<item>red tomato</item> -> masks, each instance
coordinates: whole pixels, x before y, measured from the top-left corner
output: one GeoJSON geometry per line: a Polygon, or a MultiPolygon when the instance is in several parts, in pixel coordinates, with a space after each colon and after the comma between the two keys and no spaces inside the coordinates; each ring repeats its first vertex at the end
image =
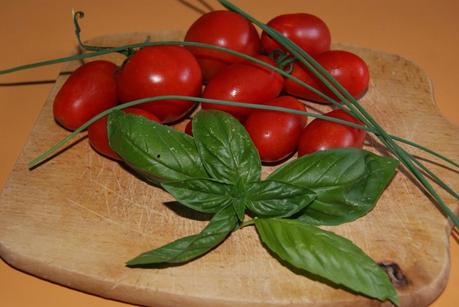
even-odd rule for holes
{"type": "MultiPolygon", "coordinates": [[[[326,71],[348,91],[353,97],[357,99],[363,96],[368,87],[369,79],[369,72],[367,64],[358,56],[350,52],[338,50],[333,50],[320,54],[316,59],[320,65],[324,67],[326,71]]],[[[291,75],[294,76],[336,100],[337,98],[326,86],[304,67],[299,64],[294,64],[294,68],[291,75]]],[[[327,101],[311,91],[289,79],[286,79],[284,86],[285,91],[290,94],[310,100],[320,102],[327,103],[327,101]]]]}
{"type": "MultiPolygon", "coordinates": [[[[259,153],[260,157],[263,162],[279,162],[295,152],[297,147],[301,132],[307,121],[307,116],[298,115],[282,112],[266,110],[254,110],[248,117],[245,123],[246,128],[259,153]]],[[[263,104],[268,105],[282,107],[302,111],[306,111],[305,105],[296,99],[290,96],[282,96],[263,104]]]]}
{"type": "MultiPolygon", "coordinates": [[[[99,153],[115,160],[121,160],[118,154],[111,149],[109,145],[108,139],[107,128],[107,115],[92,124],[88,129],[88,135],[89,141],[92,147],[99,153]]],[[[124,112],[143,116],[148,119],[159,122],[159,119],[153,114],[145,110],[133,107],[123,109],[124,112]]]]}
{"type": "MultiPolygon", "coordinates": [[[[254,26],[247,20],[243,17],[235,13],[228,11],[214,11],[203,15],[193,23],[186,33],[185,41],[205,43],[234,50],[243,53],[253,56],[259,53],[261,48],[259,36],[254,26]]],[[[187,47],[196,57],[202,69],[203,75],[205,80],[210,80],[216,73],[229,64],[243,62],[242,58],[227,53],[206,48],[192,47],[187,47]]]]}
{"type": "MultiPolygon", "coordinates": [[[[363,130],[317,118],[310,123],[303,131],[300,138],[298,149],[298,155],[300,156],[320,150],[348,147],[362,148],[365,138],[366,132],[363,130]]],[[[338,109],[325,114],[327,116],[348,121],[357,124],[362,125],[362,123],[349,114],[342,110],[338,109]]]]}
{"type": "MultiPolygon", "coordinates": [[[[245,61],[247,62],[233,64],[225,68],[212,78],[205,89],[203,95],[204,98],[208,98],[249,103],[261,103],[273,99],[278,96],[282,89],[283,81],[283,77],[278,73],[253,62],[245,61]]],[[[253,110],[249,108],[205,103],[201,105],[203,109],[217,109],[231,114],[240,120],[243,120],[253,110]]],[[[260,55],[255,57],[274,66],[275,62],[267,56],[260,55]]]]}
{"type": "MultiPolygon", "coordinates": [[[[202,81],[201,70],[195,58],[187,49],[177,46],[153,46],[142,48],[129,58],[120,70],[116,76],[118,88],[118,94],[121,101],[125,102],[143,98],[165,95],[176,95],[199,96],[201,92],[202,81]]],[[[174,100],[164,100],[162,101],[150,102],[138,106],[138,108],[144,109],[155,114],[161,121],[167,123],[175,121],[187,114],[196,104],[190,101],[174,100]]]]}
{"type": "Polygon", "coordinates": [[[114,77],[117,66],[111,62],[99,60],[84,64],[74,71],[66,81],[55,97],[53,108],[54,117],[57,122],[64,127],[70,130],[74,130],[99,113],[116,105],[117,103],[116,85],[114,77]]]}
{"type": "MultiPolygon", "coordinates": [[[[302,13],[298,13],[296,14],[287,14],[278,16],[268,22],[268,26],[272,27],[283,35],[291,40],[313,57],[330,49],[331,37],[330,32],[326,24],[319,18],[313,15],[302,13]]],[[[263,48],[268,53],[277,49],[286,50],[282,47],[266,33],[263,31],[261,40],[263,48]]]]}

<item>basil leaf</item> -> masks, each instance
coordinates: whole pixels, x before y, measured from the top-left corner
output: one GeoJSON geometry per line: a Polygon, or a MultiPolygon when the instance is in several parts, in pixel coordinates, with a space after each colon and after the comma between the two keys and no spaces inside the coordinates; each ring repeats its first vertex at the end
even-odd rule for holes
{"type": "Polygon", "coordinates": [[[239,221],[243,222],[245,215],[245,208],[246,210],[245,202],[243,199],[239,198],[233,198],[232,205],[234,212],[236,215],[239,221]]]}
{"type": "Polygon", "coordinates": [[[193,140],[191,137],[172,128],[160,124],[137,115],[129,114],[119,111],[113,111],[108,118],[108,132],[110,147],[121,156],[124,161],[140,173],[141,175],[154,182],[165,180],[181,180],[185,178],[196,177],[208,177],[203,166],[193,140]]]}
{"type": "Polygon", "coordinates": [[[321,151],[307,155],[288,163],[271,174],[268,179],[281,181],[313,190],[317,194],[317,198],[303,212],[299,219],[309,224],[322,225],[336,225],[354,220],[366,214],[375,206],[376,202],[394,175],[399,162],[391,158],[378,156],[370,152],[353,148],[342,148],[333,150],[321,151]]]}
{"type": "Polygon", "coordinates": [[[208,225],[198,234],[185,237],[172,242],[156,249],[146,252],[127,262],[127,266],[134,267],[141,267],[150,266],[155,264],[172,263],[182,263],[191,260],[204,254],[222,242],[234,229],[237,225],[238,221],[231,206],[228,206],[219,211],[210,221],[208,225]]]}
{"type": "Polygon", "coordinates": [[[261,171],[261,162],[257,151],[247,132],[240,122],[227,113],[211,110],[213,111],[200,111],[194,116],[192,128],[195,143],[202,160],[205,168],[211,177],[229,183],[246,182],[259,180],[261,171]]]}
{"type": "Polygon", "coordinates": [[[315,193],[308,189],[273,180],[266,180],[264,181],[251,183],[248,189],[248,199],[246,204],[248,209],[253,212],[256,216],[263,217],[289,217],[303,209],[311,203],[316,197],[315,193]]]}
{"type": "Polygon", "coordinates": [[[194,179],[189,179],[180,181],[166,182],[162,183],[162,187],[168,192],[175,197],[177,201],[188,207],[200,212],[207,213],[215,213],[232,202],[231,192],[232,188],[230,185],[214,181],[210,179],[201,179],[198,178],[194,179]]]}
{"type": "Polygon", "coordinates": [[[255,224],[261,239],[268,249],[272,251],[282,259],[295,267],[325,278],[330,281],[371,297],[382,301],[388,299],[399,306],[399,298],[393,286],[382,268],[350,241],[331,232],[322,230],[312,225],[308,225],[294,220],[280,219],[256,219],[255,224]]]}

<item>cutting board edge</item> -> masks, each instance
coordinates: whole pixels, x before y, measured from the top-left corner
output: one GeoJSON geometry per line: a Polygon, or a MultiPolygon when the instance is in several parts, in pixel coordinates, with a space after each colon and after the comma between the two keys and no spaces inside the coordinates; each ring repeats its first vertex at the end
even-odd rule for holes
{"type": "MultiPolygon", "coordinates": [[[[115,286],[110,283],[75,272],[64,269],[60,269],[49,264],[38,261],[33,258],[21,255],[10,250],[0,242],[0,256],[10,266],[34,277],[66,287],[70,289],[79,291],[102,298],[133,304],[145,306],[168,307],[172,307],[177,306],[177,303],[183,304],[189,307],[209,307],[252,306],[257,307],[270,306],[274,307],[285,306],[311,307],[315,306],[326,307],[331,307],[336,306],[336,302],[322,303],[313,302],[300,304],[290,303],[278,303],[231,301],[212,298],[196,297],[187,296],[172,294],[165,292],[157,292],[146,289],[137,288],[120,284],[115,286]],[[46,275],[42,273],[46,271],[46,275]]],[[[340,302],[340,306],[344,307],[363,306],[373,305],[370,303],[378,301],[356,295],[357,300],[340,302]]]]}

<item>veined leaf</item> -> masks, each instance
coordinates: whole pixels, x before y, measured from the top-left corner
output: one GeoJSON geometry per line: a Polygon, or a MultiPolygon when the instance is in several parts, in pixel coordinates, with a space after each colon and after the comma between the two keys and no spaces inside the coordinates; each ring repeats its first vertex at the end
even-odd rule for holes
{"type": "Polygon", "coordinates": [[[232,195],[231,197],[232,186],[224,183],[217,182],[213,180],[196,178],[197,179],[189,179],[178,181],[162,182],[162,187],[173,196],[178,201],[184,205],[197,211],[205,213],[215,213],[232,203],[232,195]]]}
{"type": "Polygon", "coordinates": [[[295,267],[325,278],[334,283],[382,301],[388,299],[395,304],[399,304],[399,298],[392,284],[382,268],[350,241],[331,232],[323,230],[315,226],[292,220],[274,219],[255,219],[255,225],[262,241],[267,247],[282,259],[295,267]]]}
{"type": "Polygon", "coordinates": [[[343,148],[331,150],[320,151],[289,162],[271,174],[267,179],[280,181],[310,189],[316,193],[317,197],[303,212],[299,219],[309,224],[322,225],[335,225],[351,221],[368,213],[375,205],[378,199],[394,175],[399,162],[391,158],[378,156],[370,152],[353,148],[343,148]]]}
{"type": "Polygon", "coordinates": [[[257,181],[260,177],[261,167],[261,162],[257,151],[244,127],[234,118],[230,115],[220,111],[215,111],[201,111],[194,116],[192,124],[194,140],[202,161],[206,170],[212,178],[230,183],[257,181]]]}
{"type": "Polygon", "coordinates": [[[308,189],[274,180],[265,180],[265,181],[250,183],[247,194],[247,208],[259,217],[288,217],[297,213],[311,203],[316,197],[315,193],[308,189]]]}
{"type": "Polygon", "coordinates": [[[222,242],[234,229],[238,225],[238,220],[231,206],[227,206],[221,210],[212,218],[207,226],[198,234],[185,237],[172,242],[156,249],[146,252],[127,262],[127,266],[134,267],[143,267],[156,264],[173,263],[182,263],[191,260],[204,254],[222,242]]]}
{"type": "Polygon", "coordinates": [[[113,111],[108,118],[108,132],[110,147],[121,156],[124,161],[138,171],[141,175],[154,182],[165,180],[182,180],[186,178],[197,177],[204,178],[208,176],[203,166],[195,145],[191,137],[172,128],[160,124],[137,115],[129,114],[119,111],[113,111]]]}

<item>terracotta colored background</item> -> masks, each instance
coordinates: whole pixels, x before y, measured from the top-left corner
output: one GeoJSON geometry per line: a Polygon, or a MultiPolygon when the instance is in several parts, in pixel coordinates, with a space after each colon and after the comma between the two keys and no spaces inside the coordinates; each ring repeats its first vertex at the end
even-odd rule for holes
{"type": "MultiPolygon", "coordinates": [[[[316,0],[302,1],[294,0],[246,1],[233,1],[265,22],[277,14],[292,12],[308,12],[321,17],[331,28],[333,40],[397,54],[412,60],[423,68],[432,79],[436,101],[442,114],[451,122],[459,125],[459,93],[457,89],[459,62],[457,56],[459,52],[459,18],[459,2],[455,0],[432,1],[426,0],[389,0],[381,1],[359,0],[316,0]]],[[[0,39],[2,43],[0,50],[0,69],[36,61],[69,55],[75,47],[71,17],[72,8],[85,11],[88,17],[82,22],[83,37],[88,38],[105,34],[123,32],[140,32],[171,29],[185,29],[200,15],[177,0],[137,0],[133,1],[83,0],[49,0],[35,1],[31,0],[13,1],[0,0],[0,39]]],[[[56,65],[0,77],[0,190],[4,184],[42,106],[60,67],[56,65]]],[[[116,306],[122,304],[61,287],[17,271],[0,260],[0,306],[116,306]]],[[[458,236],[456,232],[451,238],[452,271],[447,289],[433,305],[437,307],[452,306],[459,301],[459,294],[452,286],[459,284],[459,257],[458,236]]],[[[215,8],[219,7],[215,0],[208,0],[215,8]]],[[[197,4],[197,0],[188,1],[197,4]]]]}

